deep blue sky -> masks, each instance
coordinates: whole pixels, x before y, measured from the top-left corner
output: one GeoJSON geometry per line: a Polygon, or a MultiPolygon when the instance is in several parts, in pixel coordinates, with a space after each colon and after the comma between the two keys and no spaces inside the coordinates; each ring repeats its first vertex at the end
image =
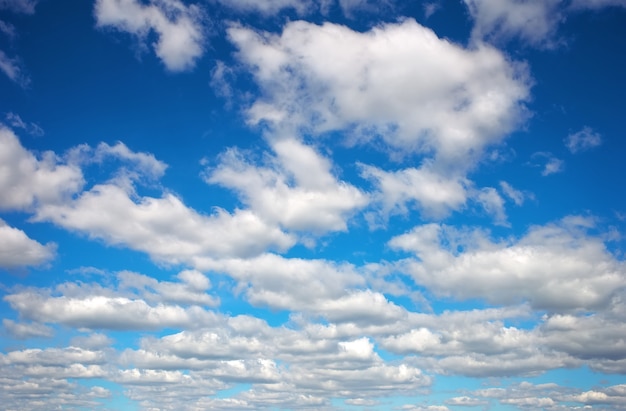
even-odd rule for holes
{"type": "Polygon", "coordinates": [[[432,1],[296,0],[103,0],[76,2],[45,0],[0,0],[0,400],[7,410],[187,410],[222,409],[515,410],[624,409],[626,405],[626,294],[626,214],[623,118],[626,89],[626,3],[622,0],[436,0],[432,1]]]}

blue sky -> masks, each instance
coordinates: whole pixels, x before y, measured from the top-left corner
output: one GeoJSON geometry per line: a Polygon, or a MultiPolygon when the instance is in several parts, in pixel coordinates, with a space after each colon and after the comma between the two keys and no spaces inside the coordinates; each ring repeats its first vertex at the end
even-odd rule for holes
{"type": "Polygon", "coordinates": [[[231,410],[256,409],[427,410],[626,409],[626,296],[623,98],[626,93],[626,2],[622,0],[437,0],[429,1],[307,0],[103,0],[71,2],[48,0],[0,0],[0,401],[6,410],[231,410]]]}

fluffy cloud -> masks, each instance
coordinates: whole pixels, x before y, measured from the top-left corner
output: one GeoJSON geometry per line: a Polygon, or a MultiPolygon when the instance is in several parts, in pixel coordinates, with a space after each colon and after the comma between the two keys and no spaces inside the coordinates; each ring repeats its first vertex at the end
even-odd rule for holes
{"type": "Polygon", "coordinates": [[[365,194],[352,185],[339,181],[331,174],[331,162],[319,154],[311,147],[292,139],[281,139],[270,143],[276,156],[267,159],[268,164],[264,167],[258,167],[248,163],[241,152],[235,149],[231,149],[221,156],[220,164],[207,172],[206,180],[210,183],[217,184],[236,190],[249,207],[266,221],[280,224],[284,228],[294,230],[307,230],[317,233],[347,229],[346,220],[357,209],[364,206],[368,200],[365,194]]]}
{"type": "Polygon", "coordinates": [[[375,199],[381,206],[383,215],[394,214],[407,214],[408,206],[414,203],[424,216],[428,217],[439,218],[447,216],[453,210],[457,210],[465,204],[468,196],[467,189],[470,184],[468,180],[462,177],[447,177],[436,172],[427,165],[417,168],[408,168],[392,172],[383,170],[373,166],[361,165],[361,176],[375,183],[377,195],[375,199]]]}
{"type": "Polygon", "coordinates": [[[161,198],[139,197],[127,187],[123,187],[113,184],[103,184],[83,193],[75,200],[62,204],[46,205],[39,208],[36,214],[36,221],[50,221],[65,228],[86,233],[91,237],[105,240],[109,244],[122,245],[148,253],[155,260],[173,263],[186,263],[194,266],[198,259],[217,256],[248,256],[257,254],[269,248],[284,250],[295,244],[293,238],[276,227],[271,226],[250,211],[238,209],[232,214],[220,209],[207,216],[189,208],[175,195],[167,193],[161,198]]]}
{"type": "Polygon", "coordinates": [[[82,188],[84,182],[81,170],[76,166],[68,164],[62,164],[59,158],[52,152],[44,152],[40,159],[22,146],[18,139],[12,131],[0,125],[0,190],[3,194],[0,198],[0,210],[21,210],[28,209],[34,204],[57,203],[82,188]]]}
{"type": "Polygon", "coordinates": [[[411,274],[417,283],[427,287],[435,294],[465,299],[478,298],[497,304],[509,304],[527,300],[537,309],[558,310],[587,309],[607,305],[617,289],[624,286],[626,281],[625,268],[607,249],[601,238],[586,235],[586,229],[592,222],[572,216],[558,223],[532,227],[526,235],[516,241],[494,243],[481,231],[465,231],[446,226],[433,224],[417,227],[408,233],[394,238],[389,242],[392,247],[415,253],[419,260],[405,260],[401,265],[402,269],[411,274]]]}
{"type": "Polygon", "coordinates": [[[19,339],[27,339],[35,337],[53,337],[53,330],[45,325],[36,323],[19,323],[9,319],[3,319],[3,325],[6,331],[13,337],[19,339]]]}
{"type": "Polygon", "coordinates": [[[346,129],[360,140],[380,138],[394,148],[432,155],[449,166],[467,166],[468,157],[473,158],[488,144],[499,141],[525,117],[523,103],[528,96],[529,85],[524,66],[510,62],[496,49],[483,45],[470,50],[438,38],[432,31],[410,20],[397,24],[388,24],[363,33],[329,23],[320,26],[301,21],[288,23],[280,36],[234,26],[228,31],[231,40],[239,49],[238,57],[252,72],[263,93],[248,111],[250,123],[266,121],[276,126],[288,124],[315,133],[346,129]]]}
{"type": "Polygon", "coordinates": [[[197,60],[203,53],[204,34],[201,22],[201,11],[197,5],[186,5],[178,0],[152,0],[146,5],[136,0],[97,0],[94,7],[94,12],[98,27],[112,27],[118,30],[130,33],[142,40],[153,30],[157,35],[159,40],[153,45],[156,54],[170,71],[183,71],[193,68],[197,60]]]}
{"type": "Polygon", "coordinates": [[[602,144],[602,139],[601,135],[589,127],[584,127],[583,129],[575,133],[571,134],[566,137],[564,141],[566,146],[569,150],[573,154],[593,148],[598,146],[602,144]]]}
{"type": "Polygon", "coordinates": [[[0,219],[0,268],[11,269],[27,266],[37,266],[52,260],[56,254],[56,244],[50,243],[43,245],[27,236],[24,231],[8,226],[4,220],[0,219]]]}
{"type": "Polygon", "coordinates": [[[218,315],[202,307],[216,305],[217,299],[204,293],[209,284],[200,280],[201,273],[184,271],[178,275],[179,282],[159,281],[136,273],[122,272],[117,275],[117,288],[105,288],[95,285],[69,282],[61,284],[54,289],[23,289],[7,295],[3,299],[24,318],[33,320],[39,323],[56,323],[79,328],[124,330],[137,329],[148,330],[164,328],[192,328],[214,323],[218,315]]]}

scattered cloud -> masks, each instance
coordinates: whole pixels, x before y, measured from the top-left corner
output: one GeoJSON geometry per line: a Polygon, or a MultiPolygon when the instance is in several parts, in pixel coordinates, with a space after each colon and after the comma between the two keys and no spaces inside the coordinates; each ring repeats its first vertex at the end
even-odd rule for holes
{"type": "Polygon", "coordinates": [[[10,112],[6,114],[5,118],[8,124],[14,129],[18,128],[24,130],[29,134],[33,136],[40,137],[44,135],[44,131],[38,124],[34,123],[27,123],[22,120],[20,116],[14,113],[10,112]]]}
{"type": "Polygon", "coordinates": [[[202,17],[201,9],[196,5],[188,5],[178,0],[151,0],[147,5],[137,0],[97,0],[94,7],[97,27],[111,27],[135,36],[143,42],[151,31],[155,32],[159,40],[153,44],[155,53],[169,71],[178,72],[192,69],[204,51],[204,29],[201,23],[202,17]]]}
{"type": "Polygon", "coordinates": [[[580,152],[585,151],[598,146],[602,144],[602,139],[601,135],[589,127],[585,127],[578,132],[568,135],[564,140],[565,145],[572,154],[575,154],[580,152]]]}
{"type": "Polygon", "coordinates": [[[518,38],[531,46],[550,48],[559,43],[555,36],[559,24],[564,18],[560,8],[562,0],[529,1],[517,0],[464,0],[474,21],[472,35],[475,41],[489,40],[497,42],[518,38]]]}
{"type": "Polygon", "coordinates": [[[553,154],[549,152],[536,152],[531,156],[531,160],[530,165],[534,167],[538,167],[542,169],[541,174],[543,176],[547,176],[553,174],[559,173],[564,171],[565,163],[564,161],[553,156],[553,154]]]}
{"type": "Polygon", "coordinates": [[[29,266],[39,266],[52,260],[56,254],[57,245],[51,242],[44,245],[28,237],[25,232],[19,229],[9,226],[4,220],[0,219],[0,268],[7,269],[14,269],[29,266]]]}
{"type": "Polygon", "coordinates": [[[15,13],[30,14],[34,14],[35,10],[38,0],[0,0],[0,10],[7,10],[15,13]]]}

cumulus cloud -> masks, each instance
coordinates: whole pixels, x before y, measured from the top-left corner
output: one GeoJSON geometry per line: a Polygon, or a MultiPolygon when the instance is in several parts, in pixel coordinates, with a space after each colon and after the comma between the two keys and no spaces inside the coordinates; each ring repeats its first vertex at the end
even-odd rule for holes
{"type": "Polygon", "coordinates": [[[13,131],[0,125],[0,190],[3,194],[0,198],[0,210],[25,210],[36,204],[58,203],[81,189],[84,183],[82,172],[77,166],[63,163],[53,152],[44,152],[39,159],[34,154],[23,147],[13,131]]]}
{"type": "Polygon", "coordinates": [[[596,132],[590,127],[585,127],[578,132],[568,135],[564,140],[564,142],[569,151],[574,154],[596,147],[602,144],[602,138],[600,134],[596,132]]]}
{"type": "Polygon", "coordinates": [[[533,194],[515,189],[512,185],[504,181],[500,181],[499,185],[502,192],[509,200],[513,201],[514,205],[520,206],[528,199],[532,199],[534,198],[533,194]]]}
{"type": "Polygon", "coordinates": [[[38,266],[52,260],[55,256],[57,247],[55,243],[48,243],[44,245],[28,237],[24,231],[7,225],[5,221],[0,218],[0,268],[8,269],[12,269],[29,266],[38,266]]]}
{"type": "Polygon", "coordinates": [[[386,171],[374,166],[366,165],[361,165],[361,176],[373,182],[376,188],[375,197],[376,203],[380,205],[383,215],[408,213],[410,205],[414,204],[425,217],[440,218],[447,216],[451,211],[460,209],[466,202],[468,194],[467,189],[470,183],[465,177],[448,177],[438,173],[427,165],[417,168],[407,168],[395,171],[386,171]]]}
{"type": "Polygon", "coordinates": [[[218,316],[204,307],[216,305],[220,300],[207,294],[205,286],[210,285],[200,279],[201,273],[184,271],[178,275],[179,282],[160,281],[135,273],[121,272],[116,275],[117,288],[106,288],[95,285],[69,282],[61,284],[54,289],[24,289],[5,295],[4,300],[24,318],[41,323],[55,323],[78,328],[125,330],[149,330],[165,328],[191,328],[205,326],[214,322],[218,316]]]}
{"type": "Polygon", "coordinates": [[[47,338],[53,336],[53,331],[51,328],[39,323],[22,323],[7,319],[3,319],[3,325],[6,331],[13,337],[19,339],[26,339],[40,337],[47,338]]]}
{"type": "Polygon", "coordinates": [[[120,31],[126,32],[135,36],[142,42],[153,30],[159,39],[152,45],[156,54],[168,70],[175,72],[189,70],[193,68],[203,53],[204,38],[201,9],[196,5],[188,5],[178,0],[153,0],[146,4],[136,0],[97,0],[94,7],[97,27],[112,27],[120,31]]]}
{"type": "Polygon", "coordinates": [[[161,198],[139,197],[127,188],[112,184],[102,184],[82,193],[77,199],[61,204],[44,205],[38,209],[35,217],[36,221],[50,221],[65,228],[82,232],[113,245],[121,245],[145,252],[156,260],[175,264],[184,263],[195,266],[200,258],[256,255],[270,248],[285,250],[294,244],[294,239],[276,227],[270,225],[248,210],[237,210],[232,214],[218,208],[212,215],[205,215],[187,207],[181,199],[170,193],[166,193],[161,198]]]}
{"type": "Polygon", "coordinates": [[[346,27],[328,23],[320,26],[302,21],[287,23],[281,35],[259,33],[247,28],[233,25],[228,31],[230,39],[239,48],[238,57],[252,72],[263,94],[247,111],[250,123],[268,122],[276,127],[289,125],[317,134],[336,130],[347,131],[360,141],[381,139],[393,149],[402,149],[430,156],[450,166],[466,167],[486,145],[499,141],[524,119],[524,101],[528,98],[529,83],[524,66],[507,60],[497,49],[482,45],[470,50],[439,38],[430,30],[409,19],[401,23],[383,25],[364,33],[355,32],[346,27]]]}
{"type": "Polygon", "coordinates": [[[266,221],[280,224],[284,228],[294,230],[306,230],[319,234],[329,231],[347,231],[346,220],[358,209],[366,205],[368,197],[357,188],[336,178],[331,172],[332,163],[316,152],[313,148],[293,139],[280,139],[271,143],[275,156],[266,158],[266,166],[255,166],[246,161],[242,152],[232,148],[222,155],[218,166],[206,172],[206,181],[213,184],[218,184],[237,191],[245,204],[254,212],[266,221]]]}
{"type": "Polygon", "coordinates": [[[484,232],[473,230],[465,231],[442,225],[433,224],[416,227],[409,233],[393,238],[389,243],[391,247],[415,253],[418,258],[405,260],[400,265],[401,269],[411,274],[417,283],[426,286],[437,295],[450,296],[463,299],[480,298],[494,304],[509,304],[527,300],[537,309],[561,310],[590,309],[605,306],[611,299],[617,289],[624,286],[626,280],[624,264],[616,259],[607,249],[601,238],[588,235],[586,231],[589,221],[570,217],[558,223],[532,227],[524,236],[514,241],[492,242],[484,232]]]}

